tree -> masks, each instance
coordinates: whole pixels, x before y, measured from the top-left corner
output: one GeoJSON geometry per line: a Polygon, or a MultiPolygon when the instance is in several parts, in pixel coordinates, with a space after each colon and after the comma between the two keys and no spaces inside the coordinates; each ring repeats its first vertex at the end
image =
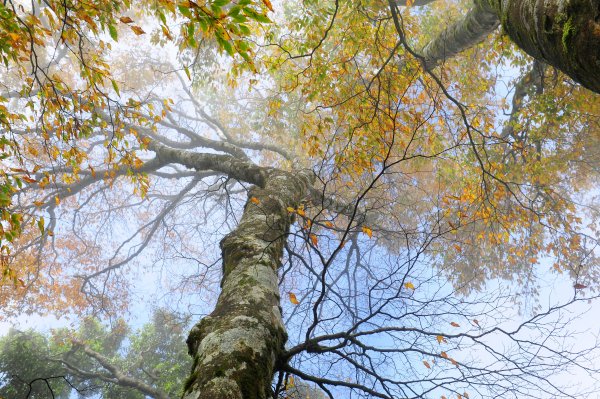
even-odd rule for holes
{"type": "Polygon", "coordinates": [[[268,12],[274,9],[270,1],[158,2],[135,4],[113,1],[93,5],[49,1],[26,6],[8,1],[2,8],[2,54],[9,71],[2,79],[8,104],[0,110],[4,128],[3,242],[6,307],[17,312],[51,307],[112,313],[126,307],[130,276],[124,267],[154,247],[157,260],[192,259],[178,289],[180,295],[218,280],[221,289],[213,311],[193,328],[186,343],[195,365],[185,387],[185,398],[261,398],[283,394],[288,374],[315,383],[332,398],[341,388],[362,397],[421,397],[478,391],[481,396],[537,397],[540,382],[551,396],[569,395],[549,380],[550,375],[572,363],[593,372],[581,359],[587,352],[564,349],[556,339],[567,325],[557,320],[568,304],[575,305],[597,280],[597,209],[589,191],[598,178],[599,97],[545,66],[545,62],[598,93],[598,2],[549,2],[543,10],[528,2],[475,2],[463,19],[430,36],[448,15],[459,15],[465,4],[429,5],[421,11],[370,1],[283,3],[272,24],[268,12]],[[551,256],[557,273],[567,272],[576,284],[572,300],[546,305],[515,329],[503,329],[497,315],[511,297],[484,286],[489,279],[503,277],[536,294],[535,264],[551,256]],[[495,91],[496,65],[524,66],[507,123],[500,116],[505,107],[495,91]],[[178,44],[180,65],[165,64],[159,45],[145,48],[143,25],[158,45],[178,44]],[[501,36],[475,46],[500,24],[517,45],[539,59],[533,64],[501,36]],[[222,273],[215,271],[210,235],[221,239],[222,273]],[[480,360],[459,358],[459,350],[478,348],[491,357],[480,360]],[[504,351],[491,347],[487,340],[498,334],[515,345],[504,351]],[[287,331],[282,316],[280,293],[288,293],[287,331]],[[353,368],[353,377],[343,378],[337,365],[353,368]],[[486,288],[475,301],[459,295],[486,288]],[[525,33],[534,19],[537,34],[525,33]],[[520,335],[528,329],[538,340],[520,335]],[[161,87],[173,95],[158,96],[161,87]]]}
{"type": "Polygon", "coordinates": [[[78,331],[63,329],[54,331],[49,337],[34,331],[21,331],[11,330],[2,340],[0,351],[0,369],[3,375],[0,393],[5,397],[16,398],[70,398],[74,392],[80,397],[125,398],[135,399],[149,397],[161,399],[178,397],[189,367],[188,358],[183,341],[183,321],[163,310],[158,310],[153,316],[153,320],[136,331],[131,331],[121,319],[109,330],[96,319],[84,319],[78,331]]]}

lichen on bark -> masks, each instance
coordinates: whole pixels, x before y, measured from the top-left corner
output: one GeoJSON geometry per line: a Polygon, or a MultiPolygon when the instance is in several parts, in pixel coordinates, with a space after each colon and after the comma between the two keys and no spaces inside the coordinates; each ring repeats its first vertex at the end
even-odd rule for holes
{"type": "Polygon", "coordinates": [[[264,187],[254,187],[249,193],[249,198],[238,227],[221,240],[223,263],[222,291],[213,312],[197,324],[192,330],[187,341],[190,354],[194,357],[193,370],[185,386],[184,399],[264,399],[270,395],[272,377],[276,363],[283,350],[287,337],[281,317],[277,274],[291,221],[287,208],[296,206],[307,193],[312,180],[310,172],[289,173],[273,170],[267,178],[264,187]]]}

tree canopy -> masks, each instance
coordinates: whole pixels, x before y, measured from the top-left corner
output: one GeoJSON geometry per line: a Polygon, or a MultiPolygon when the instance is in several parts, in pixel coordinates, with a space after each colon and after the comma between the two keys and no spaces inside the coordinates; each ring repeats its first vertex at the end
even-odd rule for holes
{"type": "MultiPolygon", "coordinates": [[[[28,312],[89,315],[111,319],[127,312],[141,299],[199,319],[186,340],[194,366],[183,386],[184,399],[292,397],[295,383],[301,394],[372,398],[463,397],[577,397],[551,378],[561,371],[595,372],[592,342],[583,349],[570,345],[569,321],[575,319],[581,302],[595,298],[599,279],[597,186],[600,161],[600,5],[597,0],[545,1],[395,1],[346,0],[289,2],[243,0],[94,2],[40,0],[31,2],[7,1],[0,5],[0,52],[5,68],[0,78],[0,200],[1,302],[4,319],[28,312]],[[551,274],[569,280],[569,295],[538,302],[541,280],[551,274]],[[511,324],[516,308],[533,301],[516,326],[511,324]]],[[[69,341],[107,370],[120,366],[120,343],[110,350],[69,341]]],[[[175,375],[163,381],[135,394],[162,397],[176,396],[175,375]]],[[[44,337],[32,333],[26,338],[40,350],[27,356],[44,357],[44,337]]],[[[27,368],[28,377],[52,372],[27,368]]],[[[102,397],[126,395],[106,388],[102,397]]],[[[146,351],[131,341],[130,353],[146,351]]],[[[23,337],[14,331],[4,341],[23,337]]]]}

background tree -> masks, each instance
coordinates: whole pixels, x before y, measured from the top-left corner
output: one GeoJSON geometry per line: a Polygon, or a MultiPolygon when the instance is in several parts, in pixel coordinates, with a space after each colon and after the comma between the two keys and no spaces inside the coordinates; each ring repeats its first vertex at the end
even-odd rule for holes
{"type": "Polygon", "coordinates": [[[597,207],[590,188],[597,182],[598,97],[541,63],[550,62],[593,90],[597,42],[594,1],[556,11],[551,7],[538,17],[553,40],[533,43],[540,53],[553,55],[533,64],[502,36],[474,46],[501,22],[520,46],[531,53],[530,41],[521,41],[524,12],[515,16],[516,1],[501,6],[478,1],[461,23],[439,30],[473,4],[435,2],[422,11],[371,1],[281,3],[274,6],[270,1],[216,1],[204,3],[162,1],[135,5],[113,1],[94,5],[52,2],[3,5],[3,52],[10,71],[2,77],[8,104],[5,108],[3,247],[4,305],[10,310],[70,309],[108,315],[121,311],[136,297],[134,263],[145,263],[165,270],[162,298],[184,309],[204,300],[215,308],[194,327],[187,341],[194,367],[185,385],[185,398],[260,398],[283,394],[290,375],[315,383],[329,396],[418,397],[478,394],[484,397],[570,396],[548,378],[570,364],[593,373],[583,358],[591,352],[564,348],[566,307],[576,305],[597,281],[597,207]],[[536,314],[517,326],[505,327],[503,318],[518,292],[535,295],[540,259],[553,258],[556,273],[569,273],[575,287],[572,299],[540,304],[536,314]],[[506,119],[498,69],[511,64],[524,71],[515,84],[511,113],[506,119]],[[516,291],[490,290],[485,282],[498,277],[519,283],[516,291]],[[564,60],[571,43],[593,55],[564,60]],[[173,43],[180,49],[174,65],[163,61],[176,52],[173,43]],[[469,300],[457,294],[484,290],[469,300]],[[487,356],[460,357],[462,350],[487,356]],[[494,348],[493,339],[513,344],[494,348]],[[458,40],[465,28],[474,37],[458,40]]]}
{"type": "Polygon", "coordinates": [[[94,319],[84,319],[78,331],[66,329],[55,330],[48,337],[32,330],[20,332],[12,329],[2,340],[0,369],[3,376],[0,394],[8,398],[68,398],[75,394],[81,397],[124,398],[175,398],[180,396],[182,384],[189,370],[189,359],[183,341],[183,322],[167,312],[160,310],[153,314],[153,319],[138,330],[131,331],[123,321],[117,321],[110,330],[94,319]]]}

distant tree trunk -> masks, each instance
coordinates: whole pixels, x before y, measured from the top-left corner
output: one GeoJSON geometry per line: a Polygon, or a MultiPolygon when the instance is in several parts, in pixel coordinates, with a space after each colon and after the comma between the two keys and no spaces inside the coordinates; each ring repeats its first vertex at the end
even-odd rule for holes
{"type": "Polygon", "coordinates": [[[500,24],[512,40],[523,50],[535,58],[559,69],[590,90],[600,93],[600,0],[474,0],[474,5],[465,16],[450,26],[428,44],[422,51],[426,64],[431,67],[480,42],[500,24]]]}
{"type": "Polygon", "coordinates": [[[211,314],[200,321],[192,330],[187,341],[190,354],[194,359],[193,371],[185,386],[184,399],[263,399],[270,396],[272,378],[277,361],[284,348],[287,337],[281,316],[277,271],[281,263],[283,248],[292,221],[287,207],[295,207],[307,193],[311,178],[307,172],[292,174],[274,170],[268,175],[264,188],[256,187],[251,190],[239,225],[221,241],[223,263],[222,290],[215,309],[211,314]]]}

